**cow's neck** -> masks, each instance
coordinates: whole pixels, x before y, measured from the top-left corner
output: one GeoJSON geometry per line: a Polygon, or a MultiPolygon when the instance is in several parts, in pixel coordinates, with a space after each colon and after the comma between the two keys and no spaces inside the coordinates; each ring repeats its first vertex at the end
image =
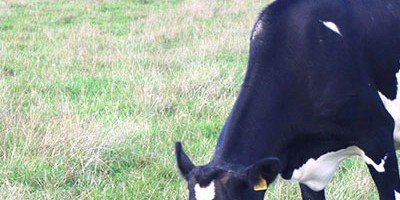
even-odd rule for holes
{"type": "Polygon", "coordinates": [[[277,94],[276,93],[274,99],[270,98],[265,92],[257,91],[266,88],[248,86],[244,85],[231,113],[226,122],[224,127],[221,132],[214,157],[214,160],[219,160],[230,163],[238,163],[242,165],[248,165],[262,158],[269,156],[273,156],[279,142],[277,138],[273,138],[277,134],[266,134],[270,132],[276,132],[279,122],[277,121],[280,117],[276,115],[279,109],[279,103],[276,98],[277,94]]]}

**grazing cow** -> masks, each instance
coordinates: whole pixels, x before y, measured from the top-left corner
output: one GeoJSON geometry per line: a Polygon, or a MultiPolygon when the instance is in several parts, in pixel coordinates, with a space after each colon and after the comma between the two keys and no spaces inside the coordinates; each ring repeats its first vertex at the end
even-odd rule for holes
{"type": "Polygon", "coordinates": [[[282,178],[299,181],[303,199],[325,199],[324,189],[343,160],[350,156],[356,155],[361,156],[367,165],[378,190],[380,199],[391,199],[400,198],[400,185],[397,160],[394,147],[393,133],[395,125],[392,116],[396,116],[396,110],[397,84],[396,74],[399,70],[400,46],[400,0],[277,0],[262,11],[253,28],[250,43],[250,52],[247,72],[239,95],[219,137],[213,158],[209,163],[203,166],[195,166],[184,152],[179,141],[175,145],[178,168],[188,183],[189,200],[235,200],[244,199],[253,200],[262,199],[268,184],[272,183],[279,173],[282,178]]]}

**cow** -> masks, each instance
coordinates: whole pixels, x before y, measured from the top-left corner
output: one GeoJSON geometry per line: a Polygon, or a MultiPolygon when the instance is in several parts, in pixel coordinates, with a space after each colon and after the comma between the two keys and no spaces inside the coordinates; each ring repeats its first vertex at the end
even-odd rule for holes
{"type": "Polygon", "coordinates": [[[324,189],[343,160],[351,156],[360,156],[365,162],[376,186],[380,199],[400,199],[400,182],[393,138],[395,123],[393,117],[399,108],[389,108],[396,104],[400,51],[400,0],[277,0],[263,9],[253,27],[250,39],[249,59],[246,74],[238,96],[219,136],[213,157],[207,165],[195,166],[184,151],[180,142],[175,142],[175,151],[177,163],[180,172],[187,181],[190,200],[262,200],[267,188],[279,175],[284,179],[296,181],[300,184],[302,199],[325,199],[324,189]]]}

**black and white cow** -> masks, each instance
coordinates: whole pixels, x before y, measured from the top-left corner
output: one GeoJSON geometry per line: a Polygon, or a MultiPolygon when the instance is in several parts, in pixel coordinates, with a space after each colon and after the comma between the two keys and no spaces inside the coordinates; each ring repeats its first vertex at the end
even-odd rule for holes
{"type": "Polygon", "coordinates": [[[179,141],[175,145],[177,162],[181,173],[188,182],[189,200],[234,200],[245,199],[252,200],[263,199],[267,184],[271,184],[279,173],[284,179],[296,180],[300,183],[303,199],[325,199],[324,189],[343,160],[350,156],[356,155],[361,156],[366,163],[378,190],[381,199],[400,199],[400,185],[397,160],[394,147],[393,135],[395,124],[391,115],[399,114],[397,105],[397,83],[396,74],[399,70],[400,46],[400,0],[277,0],[262,11],[253,28],[250,44],[250,52],[247,73],[239,95],[219,137],[213,159],[205,166],[195,166],[184,152],[179,141]]]}

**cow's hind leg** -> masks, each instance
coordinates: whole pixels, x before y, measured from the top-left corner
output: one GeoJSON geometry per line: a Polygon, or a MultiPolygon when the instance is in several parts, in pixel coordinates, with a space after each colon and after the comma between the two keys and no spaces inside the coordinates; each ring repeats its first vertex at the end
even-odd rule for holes
{"type": "Polygon", "coordinates": [[[397,160],[396,156],[394,152],[389,153],[380,159],[379,163],[375,163],[371,164],[367,162],[369,170],[375,183],[379,193],[380,199],[400,199],[399,191],[400,192],[397,160]],[[383,169],[379,167],[384,163],[383,169]]]}
{"type": "Polygon", "coordinates": [[[325,200],[325,192],[324,190],[320,191],[317,192],[311,189],[307,186],[303,184],[299,183],[302,195],[302,199],[305,200],[325,200]]]}
{"type": "Polygon", "coordinates": [[[398,167],[397,158],[395,153],[393,140],[386,142],[382,140],[375,140],[380,142],[378,144],[370,145],[366,148],[362,148],[363,151],[361,155],[368,166],[370,172],[378,190],[380,199],[385,200],[400,199],[400,183],[398,171],[398,167]]]}

